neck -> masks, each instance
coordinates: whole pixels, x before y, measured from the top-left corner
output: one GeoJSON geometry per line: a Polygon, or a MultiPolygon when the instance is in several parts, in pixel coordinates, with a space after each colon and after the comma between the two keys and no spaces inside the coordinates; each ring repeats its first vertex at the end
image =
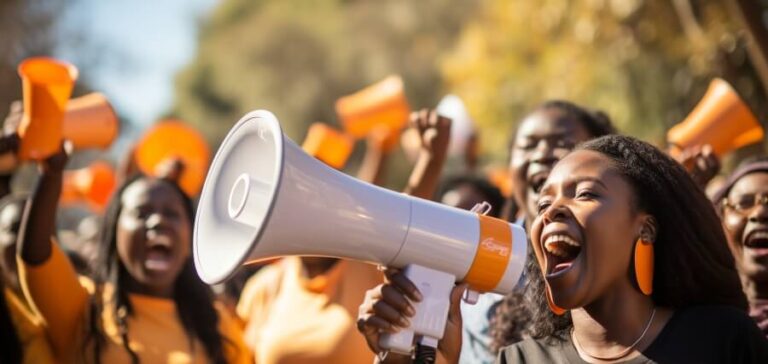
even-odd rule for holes
{"type": "MultiPolygon", "coordinates": [[[[651,298],[642,294],[629,284],[625,284],[626,287],[621,287],[582,308],[576,309],[571,311],[574,330],[574,335],[583,349],[591,355],[605,357],[610,357],[633,345],[642,335],[648,325],[655,306],[651,298]]],[[[653,333],[649,330],[643,340],[638,344],[638,348],[648,342],[647,338],[653,333]]]]}
{"type": "Polygon", "coordinates": [[[154,297],[159,298],[172,299],[174,294],[174,289],[173,285],[166,286],[162,287],[160,286],[156,287],[143,284],[136,281],[132,278],[129,278],[129,281],[127,285],[127,291],[131,293],[154,297]]]}
{"type": "Polygon", "coordinates": [[[761,300],[768,300],[768,282],[756,280],[743,275],[742,274],[741,278],[743,290],[750,304],[756,301],[761,300]]]}

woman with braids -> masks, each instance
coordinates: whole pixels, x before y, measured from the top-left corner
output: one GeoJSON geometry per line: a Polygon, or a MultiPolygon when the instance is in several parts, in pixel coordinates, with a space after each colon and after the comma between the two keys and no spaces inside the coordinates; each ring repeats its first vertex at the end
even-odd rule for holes
{"type": "MultiPolygon", "coordinates": [[[[535,204],[541,186],[556,162],[573,149],[577,143],[616,132],[609,119],[603,112],[593,111],[566,101],[554,100],[543,103],[523,119],[509,144],[510,152],[510,173],[513,183],[512,199],[521,210],[519,216],[506,216],[509,220],[528,227],[535,216],[535,204]]],[[[442,355],[450,360],[460,355],[462,363],[492,363],[499,348],[509,345],[521,339],[528,320],[528,314],[522,306],[522,292],[516,292],[505,297],[493,294],[485,294],[478,305],[462,307],[463,331],[457,340],[443,340],[440,348],[442,355]]],[[[379,330],[397,330],[399,319],[409,316],[404,311],[401,315],[383,316],[381,312],[391,312],[390,308],[399,308],[398,304],[406,298],[402,292],[408,292],[409,299],[417,299],[407,289],[416,289],[402,275],[394,273],[390,283],[381,285],[369,291],[365,302],[361,305],[358,326],[365,335],[372,350],[378,351],[377,345],[379,330]],[[405,287],[392,287],[398,282],[404,282],[405,287]],[[388,292],[384,297],[381,292],[388,292]]],[[[388,361],[394,362],[398,359],[396,355],[389,354],[388,361]]]]}
{"type": "Polygon", "coordinates": [[[193,213],[191,202],[174,182],[141,176],[125,181],[115,194],[105,214],[102,247],[96,280],[92,283],[78,278],[73,268],[53,239],[55,213],[62,183],[62,173],[68,156],[63,151],[40,163],[42,174],[24,218],[20,233],[20,279],[26,294],[46,323],[53,350],[60,363],[245,363],[250,361],[250,355],[243,345],[240,328],[224,309],[214,303],[210,289],[200,281],[195,272],[190,254],[193,213]]]}
{"type": "Polygon", "coordinates": [[[735,171],[714,197],[715,204],[719,208],[731,251],[735,259],[744,290],[750,305],[750,316],[757,321],[764,334],[768,335],[768,158],[762,157],[745,163],[735,171]]]}

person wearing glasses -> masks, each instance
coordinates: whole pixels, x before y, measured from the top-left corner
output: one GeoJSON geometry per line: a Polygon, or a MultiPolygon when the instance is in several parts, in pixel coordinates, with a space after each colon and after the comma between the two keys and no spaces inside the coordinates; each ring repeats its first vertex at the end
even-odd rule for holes
{"type": "Polygon", "coordinates": [[[756,320],[761,330],[768,336],[768,158],[764,157],[744,164],[733,173],[722,188],[714,197],[714,202],[718,205],[722,220],[728,239],[729,247],[734,256],[744,291],[749,302],[751,317],[756,320]]]}

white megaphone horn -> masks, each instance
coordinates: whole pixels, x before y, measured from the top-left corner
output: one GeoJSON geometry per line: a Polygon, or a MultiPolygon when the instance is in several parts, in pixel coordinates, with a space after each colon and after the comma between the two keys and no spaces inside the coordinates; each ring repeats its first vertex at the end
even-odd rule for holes
{"type": "Polygon", "coordinates": [[[442,336],[448,309],[450,291],[456,281],[467,282],[474,291],[506,294],[512,291],[521,276],[526,257],[527,243],[524,230],[505,221],[394,192],[357,180],[331,168],[311,157],[284,135],[275,116],[268,111],[260,110],[247,114],[231,130],[218,150],[207,175],[199,202],[194,230],[194,259],[197,270],[203,281],[212,284],[225,280],[246,262],[291,255],[334,257],[362,261],[397,268],[404,268],[425,297],[416,307],[417,314],[409,329],[382,339],[382,346],[398,352],[410,352],[415,338],[433,347],[442,336]]]}

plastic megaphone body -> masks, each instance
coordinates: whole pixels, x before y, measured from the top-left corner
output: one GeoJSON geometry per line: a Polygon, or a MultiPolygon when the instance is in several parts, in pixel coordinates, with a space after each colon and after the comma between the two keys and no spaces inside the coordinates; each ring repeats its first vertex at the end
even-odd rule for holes
{"type": "Polygon", "coordinates": [[[411,329],[382,338],[383,347],[400,352],[409,352],[415,336],[429,338],[435,343],[442,335],[449,305],[449,294],[456,281],[467,282],[474,291],[508,293],[515,287],[521,275],[526,257],[527,242],[523,229],[505,221],[394,192],[354,179],[319,162],[305,153],[283,134],[275,116],[267,111],[255,111],[242,118],[227,135],[214,158],[201,194],[194,229],[194,254],[197,271],[205,282],[213,284],[225,280],[242,264],[276,257],[294,255],[335,257],[406,269],[416,273],[411,279],[419,286],[426,299],[419,304],[411,329]]]}
{"type": "Polygon", "coordinates": [[[134,155],[137,166],[146,175],[156,175],[158,167],[169,159],[178,158],[183,164],[183,170],[178,182],[180,187],[190,196],[195,196],[199,193],[203,183],[210,159],[210,150],[207,143],[201,134],[195,129],[182,122],[174,120],[165,120],[160,122],[148,131],[138,143],[134,151],[134,155]]]}
{"type": "Polygon", "coordinates": [[[106,206],[116,186],[116,179],[114,170],[107,162],[93,162],[89,167],[71,171],[66,171],[64,175],[62,188],[61,199],[62,204],[71,204],[79,202],[86,202],[94,211],[102,211],[106,206]]]}
{"type": "Polygon", "coordinates": [[[394,132],[398,132],[407,124],[410,113],[410,108],[405,97],[402,79],[398,76],[389,76],[383,80],[353,94],[338,99],[335,106],[338,115],[346,132],[356,138],[362,138],[368,135],[376,128],[383,126],[394,132]]]}
{"type": "Polygon", "coordinates": [[[354,145],[353,139],[348,136],[321,122],[315,122],[310,127],[307,136],[302,145],[302,149],[307,153],[316,158],[337,169],[342,169],[346,163],[353,149],[354,145]]]}
{"type": "Polygon", "coordinates": [[[119,120],[111,105],[105,96],[99,93],[93,93],[73,99],[68,102],[62,125],[62,133],[64,138],[71,141],[75,149],[86,149],[90,148],[105,149],[110,146],[117,136],[119,129],[119,120]]]}
{"type": "Polygon", "coordinates": [[[35,57],[24,60],[18,67],[18,72],[22,80],[24,112],[18,131],[20,138],[19,157],[23,160],[41,160],[56,153],[59,149],[62,141],[63,131],[62,123],[67,105],[78,73],[76,67],[68,63],[45,57],[35,57]]]}
{"type": "Polygon", "coordinates": [[[730,85],[724,80],[717,78],[711,82],[706,94],[684,121],[671,128],[666,135],[671,147],[670,153],[674,156],[679,155],[684,149],[697,145],[710,144],[716,155],[721,156],[744,146],[762,141],[764,137],[764,131],[757,119],[749,108],[730,85]]]}

